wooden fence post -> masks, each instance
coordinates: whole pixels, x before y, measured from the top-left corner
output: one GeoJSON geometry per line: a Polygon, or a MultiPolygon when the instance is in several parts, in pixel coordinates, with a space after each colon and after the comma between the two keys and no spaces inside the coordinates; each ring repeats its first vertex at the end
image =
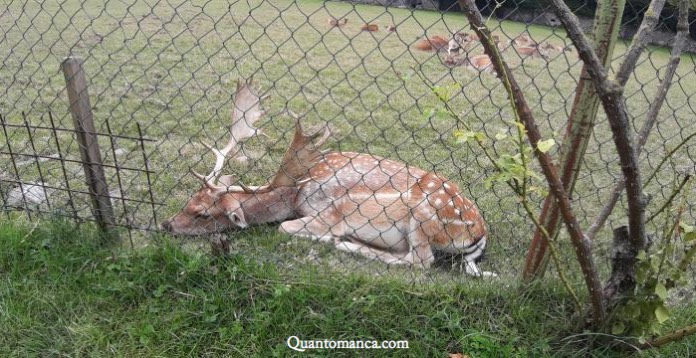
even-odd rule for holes
{"type": "Polygon", "coordinates": [[[68,56],[61,64],[65,79],[69,102],[80,150],[81,157],[86,177],[86,184],[88,185],[95,218],[100,229],[105,232],[115,226],[113,210],[102,164],[102,158],[98,144],[98,140],[94,124],[85,74],[82,66],[83,59],[68,56]]]}

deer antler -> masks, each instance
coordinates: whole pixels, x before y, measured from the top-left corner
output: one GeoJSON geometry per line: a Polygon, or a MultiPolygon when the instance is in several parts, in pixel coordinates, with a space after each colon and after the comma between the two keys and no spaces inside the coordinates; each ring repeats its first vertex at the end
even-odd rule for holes
{"type": "Polygon", "coordinates": [[[330,136],[328,125],[312,134],[307,135],[303,130],[300,122],[300,118],[289,110],[288,113],[296,120],[294,137],[290,145],[283,156],[280,168],[266,186],[251,187],[238,183],[242,190],[232,187],[228,188],[228,192],[263,193],[268,192],[276,188],[299,185],[308,179],[309,170],[314,164],[324,153],[320,148],[330,136]],[[315,142],[318,137],[320,139],[315,142]]]}
{"type": "Polygon", "coordinates": [[[200,179],[211,189],[217,190],[229,188],[225,185],[218,185],[217,180],[224,165],[227,156],[240,142],[257,134],[259,130],[252,126],[267,113],[261,109],[261,101],[269,96],[259,97],[251,88],[253,79],[244,82],[240,79],[237,83],[237,88],[234,97],[234,106],[231,112],[230,138],[227,144],[223,149],[219,150],[204,143],[204,145],[214,153],[216,157],[214,168],[208,175],[204,176],[192,170],[193,175],[200,179]]]}
{"type": "Polygon", "coordinates": [[[329,137],[331,132],[327,126],[310,135],[305,134],[302,128],[299,117],[292,112],[288,111],[291,116],[296,120],[294,137],[282,160],[280,169],[272,180],[269,185],[274,188],[276,187],[297,185],[298,180],[305,178],[309,174],[309,170],[313,164],[323,153],[320,149],[329,137]],[[317,138],[322,137],[316,142],[312,142],[317,138]]]}

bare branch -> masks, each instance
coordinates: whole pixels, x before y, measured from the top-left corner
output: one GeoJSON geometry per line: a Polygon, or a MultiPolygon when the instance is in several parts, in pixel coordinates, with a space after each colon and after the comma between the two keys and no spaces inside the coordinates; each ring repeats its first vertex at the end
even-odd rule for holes
{"type": "Polygon", "coordinates": [[[621,86],[625,85],[634,69],[639,58],[648,42],[648,34],[653,31],[664,6],[666,0],[653,0],[650,4],[648,10],[644,13],[642,22],[637,33],[634,37],[629,49],[626,54],[623,62],[619,70],[616,75],[616,80],[621,86]]]}
{"type": "Polygon", "coordinates": [[[582,31],[577,18],[562,0],[552,0],[552,5],[559,19],[564,25],[570,38],[576,47],[579,55],[585,64],[589,74],[592,79],[603,106],[613,134],[614,142],[618,152],[622,170],[626,183],[626,189],[628,202],[629,230],[630,239],[637,248],[643,248],[646,244],[644,217],[645,206],[643,196],[642,185],[634,143],[631,132],[629,131],[630,125],[623,95],[623,89],[619,84],[608,79],[607,73],[582,31]]]}
{"type": "MultiPolygon", "coordinates": [[[[571,111],[566,126],[566,131],[560,149],[559,172],[566,191],[572,196],[573,191],[579,174],[582,170],[583,159],[597,119],[600,101],[595,91],[592,81],[587,74],[587,69],[583,66],[578,81],[571,111]]],[[[617,42],[620,24],[625,5],[625,0],[604,0],[599,2],[595,14],[593,30],[594,34],[593,41],[594,50],[605,68],[610,66],[614,49],[617,42]]],[[[547,245],[541,232],[538,228],[534,233],[526,255],[523,273],[523,280],[528,281],[541,277],[545,271],[547,254],[547,245]]],[[[556,237],[561,227],[561,218],[553,195],[549,194],[545,199],[539,219],[543,224],[551,237],[556,237]]]]}
{"type": "Polygon", "coordinates": [[[641,349],[657,348],[667,344],[681,339],[685,337],[696,333],[696,325],[692,325],[674,331],[650,341],[645,343],[640,346],[641,349]]]}
{"type": "MultiPolygon", "coordinates": [[[[651,103],[642,127],[639,134],[636,146],[636,152],[639,153],[645,144],[650,133],[656,121],[660,110],[665,100],[673,78],[680,61],[681,55],[686,43],[686,37],[689,31],[688,24],[688,0],[682,0],[679,4],[679,12],[678,31],[675,38],[671,53],[670,59],[666,68],[665,76],[661,82],[654,99],[651,103]]],[[[615,186],[609,197],[609,200],[602,209],[593,223],[587,231],[587,235],[592,241],[599,231],[604,225],[619,199],[625,187],[625,180],[620,180],[615,186]]],[[[664,0],[654,0],[658,2],[664,0]]]]}
{"type": "Polygon", "coordinates": [[[673,148],[667,153],[665,155],[645,181],[646,186],[657,174],[661,168],[676,152],[693,138],[696,137],[696,132],[689,135],[682,140],[678,145],[673,148]]]}
{"type": "Polygon", "coordinates": [[[671,204],[675,197],[679,194],[690,179],[690,175],[686,175],[681,182],[678,187],[674,189],[672,193],[661,207],[649,217],[646,219],[646,223],[648,223],[655,219],[658,215],[667,209],[671,204]]]}

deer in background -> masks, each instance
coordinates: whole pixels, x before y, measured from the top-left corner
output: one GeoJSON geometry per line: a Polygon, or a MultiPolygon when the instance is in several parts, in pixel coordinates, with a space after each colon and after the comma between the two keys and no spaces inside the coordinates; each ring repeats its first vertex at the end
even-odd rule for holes
{"type": "Polygon", "coordinates": [[[463,66],[480,73],[486,73],[495,74],[496,72],[492,64],[488,55],[483,54],[470,57],[457,55],[449,55],[444,58],[443,61],[444,64],[455,67],[458,66],[463,66]]]}
{"type": "Polygon", "coordinates": [[[530,57],[535,57],[548,58],[548,49],[555,48],[553,45],[546,43],[552,47],[542,46],[531,38],[528,34],[524,33],[515,38],[512,42],[513,47],[517,53],[519,55],[523,58],[530,57]]]}
{"type": "Polygon", "coordinates": [[[416,42],[413,46],[416,49],[422,51],[433,51],[437,52],[442,51],[446,51],[448,48],[449,41],[444,38],[440,36],[434,36],[430,37],[426,37],[416,42]]]}
{"type": "Polygon", "coordinates": [[[363,24],[361,27],[361,31],[375,32],[379,30],[379,26],[376,24],[363,24]]]}
{"type": "Polygon", "coordinates": [[[328,17],[327,21],[330,27],[340,27],[348,23],[348,18],[337,19],[332,17],[328,17]]]}
{"type": "Polygon", "coordinates": [[[256,129],[252,127],[265,113],[260,106],[261,98],[254,93],[249,82],[239,82],[234,101],[234,108],[231,115],[230,140],[222,150],[207,146],[215,155],[216,159],[212,170],[207,176],[191,171],[204,185],[192,196],[182,211],[164,222],[162,227],[173,234],[202,235],[264,223],[281,222],[279,230],[284,233],[327,243],[342,251],[358,254],[390,264],[403,264],[418,267],[429,267],[434,260],[433,249],[464,256],[466,273],[477,276],[495,276],[495,273],[481,271],[477,265],[487,244],[487,229],[483,218],[474,203],[461,194],[457,185],[438,174],[368,154],[319,150],[330,136],[328,127],[313,134],[305,134],[296,115],[295,134],[281,161],[279,170],[267,184],[253,187],[242,184],[229,175],[220,175],[228,154],[236,150],[239,142],[255,135],[256,129]]]}
{"type": "Polygon", "coordinates": [[[515,51],[523,58],[530,57],[536,57],[547,58],[548,56],[547,51],[543,49],[538,45],[534,44],[536,45],[532,45],[521,47],[515,47],[515,51]]]}

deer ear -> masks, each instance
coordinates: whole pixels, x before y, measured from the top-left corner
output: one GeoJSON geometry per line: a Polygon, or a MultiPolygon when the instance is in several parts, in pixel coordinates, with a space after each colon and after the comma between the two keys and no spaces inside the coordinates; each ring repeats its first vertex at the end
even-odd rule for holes
{"type": "Polygon", "coordinates": [[[248,227],[248,225],[245,218],[242,210],[236,210],[228,213],[228,215],[227,215],[229,219],[235,226],[240,228],[244,228],[248,227]]]}

